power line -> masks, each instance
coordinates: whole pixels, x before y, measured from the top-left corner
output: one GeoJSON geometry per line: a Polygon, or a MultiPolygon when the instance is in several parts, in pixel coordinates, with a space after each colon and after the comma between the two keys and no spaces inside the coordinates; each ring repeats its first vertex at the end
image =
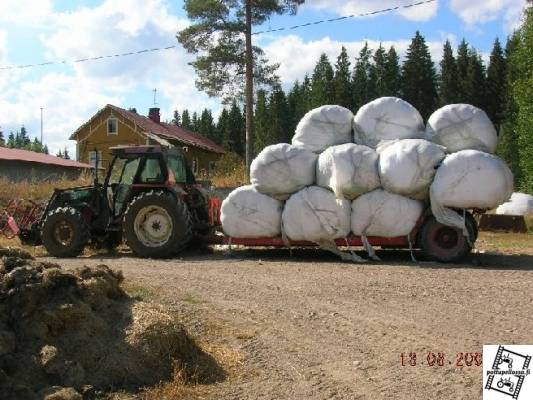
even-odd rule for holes
{"type": "Polygon", "coordinates": [[[287,30],[291,30],[320,24],[328,22],[334,22],[338,21],[352,18],[368,16],[395,11],[401,9],[405,9],[426,4],[431,3],[437,0],[424,0],[414,3],[409,3],[411,4],[397,6],[369,12],[357,14],[353,14],[329,19],[319,20],[313,22],[309,22],[304,24],[296,25],[288,27],[283,27],[266,30],[263,31],[253,32],[252,35],[256,35],[266,33],[277,32],[287,30]]]}
{"type": "Polygon", "coordinates": [[[9,66],[4,66],[0,67],[0,70],[23,69],[27,68],[61,64],[72,63],[78,63],[97,60],[116,57],[122,57],[134,55],[154,52],[159,51],[169,50],[178,47],[178,45],[171,45],[171,46],[146,49],[141,50],[102,56],[98,56],[79,59],[73,60],[64,60],[47,62],[32,64],[9,66]]]}
{"type": "MultiPolygon", "coordinates": [[[[0,71],[5,70],[22,69],[71,63],[79,63],[104,59],[129,56],[168,50],[173,49],[178,47],[178,45],[171,45],[164,47],[157,47],[153,48],[108,55],[91,57],[73,60],[63,60],[29,64],[16,65],[0,66],[0,71]]],[[[287,27],[283,27],[254,32],[251,34],[253,35],[297,29],[305,27],[312,26],[324,23],[335,22],[347,19],[375,15],[395,11],[401,9],[406,9],[434,2],[438,0],[425,0],[417,2],[364,13],[348,15],[329,19],[319,20],[302,24],[287,27]]]]}

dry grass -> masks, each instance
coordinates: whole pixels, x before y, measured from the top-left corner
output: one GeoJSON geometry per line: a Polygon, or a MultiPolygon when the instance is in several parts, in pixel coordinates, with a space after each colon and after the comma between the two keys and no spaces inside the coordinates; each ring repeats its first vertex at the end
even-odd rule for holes
{"type": "Polygon", "coordinates": [[[4,178],[0,178],[0,206],[5,206],[10,200],[19,198],[30,199],[37,202],[46,201],[49,199],[55,188],[66,188],[91,184],[93,179],[91,174],[83,174],[78,180],[71,180],[64,178],[60,180],[51,182],[45,182],[37,180],[33,180],[17,182],[11,182],[4,178]]]}
{"type": "Polygon", "coordinates": [[[533,254],[533,234],[529,233],[524,234],[520,233],[488,232],[480,232],[479,237],[476,243],[476,247],[480,250],[509,254],[533,254]]]}
{"type": "Polygon", "coordinates": [[[211,181],[214,186],[218,188],[236,187],[248,184],[248,178],[247,178],[245,162],[241,157],[234,153],[226,153],[216,164],[214,175],[206,179],[211,181]]]}

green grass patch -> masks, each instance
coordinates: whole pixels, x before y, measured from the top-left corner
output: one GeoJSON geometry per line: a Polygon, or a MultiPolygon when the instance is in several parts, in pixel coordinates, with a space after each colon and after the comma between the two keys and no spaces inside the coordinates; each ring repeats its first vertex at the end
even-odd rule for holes
{"type": "Polygon", "coordinates": [[[130,282],[126,282],[123,286],[124,290],[132,297],[145,301],[152,301],[157,298],[156,292],[151,288],[130,282]]]}

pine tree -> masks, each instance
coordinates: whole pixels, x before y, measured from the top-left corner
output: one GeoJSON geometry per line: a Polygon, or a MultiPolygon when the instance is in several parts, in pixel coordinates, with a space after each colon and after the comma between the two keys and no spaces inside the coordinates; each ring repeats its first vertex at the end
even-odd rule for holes
{"type": "Polygon", "coordinates": [[[332,67],[326,54],[322,53],[314,69],[311,86],[312,106],[316,107],[327,104],[333,104],[335,100],[334,81],[334,72],[332,67]]]}
{"type": "Polygon", "coordinates": [[[352,103],[353,99],[351,87],[350,61],[345,47],[343,46],[335,64],[334,81],[334,87],[335,99],[333,103],[353,110],[353,105],[352,103]]]}
{"type": "Polygon", "coordinates": [[[443,57],[440,63],[441,70],[439,80],[439,101],[440,105],[454,104],[457,103],[458,89],[458,75],[456,62],[450,42],[446,40],[443,50],[443,57]]]}
{"type": "Polygon", "coordinates": [[[182,113],[181,120],[181,125],[184,129],[193,130],[192,123],[190,117],[189,112],[186,108],[182,113]]]}
{"type": "Polygon", "coordinates": [[[178,110],[174,110],[173,114],[173,118],[172,121],[171,121],[173,125],[180,126],[181,124],[181,118],[178,110]]]}
{"type": "Polygon", "coordinates": [[[217,143],[224,146],[224,148],[228,149],[227,144],[230,140],[229,135],[228,122],[229,114],[227,109],[223,108],[217,122],[216,129],[217,143]]]}
{"type": "Polygon", "coordinates": [[[8,136],[7,147],[11,148],[15,148],[16,146],[16,141],[15,136],[13,132],[12,130],[8,136]]]}
{"type": "Polygon", "coordinates": [[[487,70],[486,95],[486,111],[499,132],[500,127],[505,115],[507,86],[507,69],[506,62],[501,45],[498,39],[496,39],[491,53],[489,65],[487,70]]]}
{"type": "Polygon", "coordinates": [[[197,132],[199,127],[199,121],[198,116],[196,111],[194,112],[193,112],[191,120],[191,130],[195,132],[197,132]]]}
{"type": "Polygon", "coordinates": [[[373,64],[371,67],[370,82],[375,82],[375,92],[374,96],[377,98],[379,97],[386,96],[388,91],[385,78],[386,72],[386,53],[380,42],[379,48],[374,52],[373,60],[373,64]]]}
{"type": "Polygon", "coordinates": [[[255,109],[255,139],[254,143],[255,153],[259,153],[262,149],[270,143],[269,131],[270,122],[268,112],[268,108],[266,95],[266,91],[261,89],[257,91],[257,97],[255,109]]]}
{"type": "Polygon", "coordinates": [[[480,55],[472,48],[469,52],[469,60],[467,74],[467,79],[466,83],[468,104],[471,104],[482,109],[486,109],[486,87],[485,68],[480,55]]]}
{"type": "Polygon", "coordinates": [[[68,150],[65,146],[63,153],[63,158],[69,160],[70,158],[70,156],[68,152],[68,150]]]}
{"type": "Polygon", "coordinates": [[[0,147],[5,147],[6,144],[3,132],[0,128],[0,147]]]}
{"type": "Polygon", "coordinates": [[[63,153],[61,149],[60,148],[57,154],[56,152],[56,157],[61,158],[63,158],[63,153]]]}
{"type": "Polygon", "coordinates": [[[268,109],[270,121],[270,144],[282,142],[290,142],[293,133],[290,131],[289,106],[284,92],[279,84],[278,86],[274,86],[269,99],[268,109]]]}
{"type": "Polygon", "coordinates": [[[27,149],[31,142],[31,141],[27,133],[27,131],[23,124],[20,130],[20,146],[19,148],[23,149],[27,149]]]}
{"type": "Polygon", "coordinates": [[[198,124],[198,132],[202,134],[212,140],[215,140],[216,138],[215,128],[211,111],[206,108],[202,112],[198,124]]]}
{"type": "Polygon", "coordinates": [[[457,54],[456,62],[457,74],[457,90],[456,103],[468,103],[469,96],[468,79],[468,72],[470,60],[469,54],[469,50],[467,42],[463,39],[458,47],[457,54]]]}
{"type": "Polygon", "coordinates": [[[436,71],[424,38],[417,31],[408,49],[405,61],[402,68],[402,79],[401,83],[403,99],[412,104],[426,120],[436,107],[438,99],[436,85],[436,71]]]}
{"type": "Polygon", "coordinates": [[[230,151],[234,152],[241,156],[245,156],[245,134],[244,117],[242,112],[240,108],[235,100],[233,100],[230,109],[228,116],[228,124],[227,128],[229,132],[227,136],[228,137],[228,141],[227,145],[230,151]]]}
{"type": "Polygon", "coordinates": [[[384,84],[386,91],[384,95],[389,96],[393,96],[395,97],[400,95],[400,90],[401,70],[399,61],[399,57],[394,47],[395,46],[391,46],[386,56],[384,76],[384,84]]]}
{"type": "Polygon", "coordinates": [[[372,55],[372,51],[368,47],[367,42],[359,52],[359,57],[354,67],[352,78],[354,112],[356,110],[369,101],[369,100],[373,95],[371,92],[371,84],[369,84],[370,67],[371,69],[370,59],[372,55]]]}
{"type": "Polygon", "coordinates": [[[516,67],[512,62],[512,56],[518,47],[519,41],[519,37],[517,32],[516,32],[508,38],[505,49],[505,57],[507,61],[507,67],[505,103],[505,118],[502,122],[499,137],[497,151],[498,156],[505,160],[513,173],[514,177],[515,186],[520,187],[522,180],[522,175],[520,167],[520,155],[518,145],[518,134],[516,130],[516,124],[518,111],[518,107],[514,98],[512,88],[512,84],[517,80],[517,72],[516,67]]]}
{"type": "Polygon", "coordinates": [[[518,32],[518,44],[515,51],[511,56],[510,64],[514,65],[516,69],[515,74],[516,78],[512,85],[512,94],[517,106],[516,131],[518,135],[518,146],[520,159],[519,164],[522,176],[521,188],[527,192],[533,194],[533,97],[533,59],[531,51],[533,48],[533,8],[526,8],[524,21],[518,32]]]}
{"type": "Polygon", "coordinates": [[[49,154],[49,150],[47,146],[48,145],[44,145],[43,153],[45,154],[49,154]]]}

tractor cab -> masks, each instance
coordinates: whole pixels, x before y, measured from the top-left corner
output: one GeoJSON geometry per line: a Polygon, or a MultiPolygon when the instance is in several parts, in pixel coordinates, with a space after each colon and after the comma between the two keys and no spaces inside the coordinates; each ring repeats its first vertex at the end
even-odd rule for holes
{"type": "Polygon", "coordinates": [[[110,216],[112,220],[121,216],[129,199],[136,194],[149,188],[165,186],[174,191],[180,191],[187,185],[195,185],[195,179],[182,152],[175,148],[163,150],[160,146],[121,146],[111,148],[113,159],[104,182],[104,190],[107,197],[110,210],[110,216]]]}

